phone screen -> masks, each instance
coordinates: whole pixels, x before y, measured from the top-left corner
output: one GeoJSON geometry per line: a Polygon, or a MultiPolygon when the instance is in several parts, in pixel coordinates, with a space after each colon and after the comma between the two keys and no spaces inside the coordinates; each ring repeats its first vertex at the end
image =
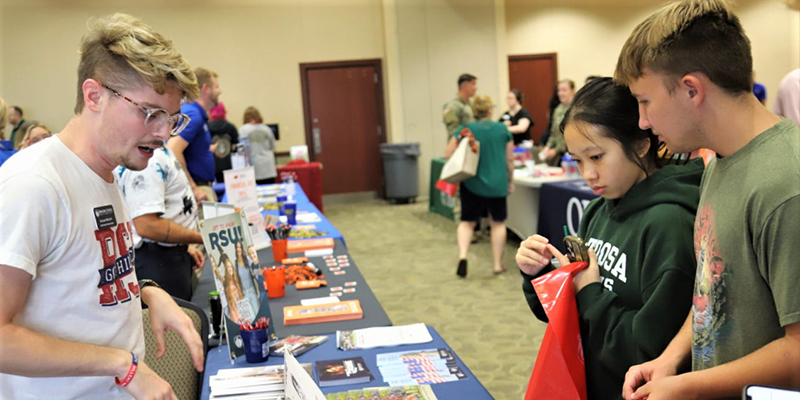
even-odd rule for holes
{"type": "Polygon", "coordinates": [[[753,385],[747,387],[745,390],[745,396],[744,400],[800,400],[800,392],[795,391],[764,386],[759,386],[753,385]]]}

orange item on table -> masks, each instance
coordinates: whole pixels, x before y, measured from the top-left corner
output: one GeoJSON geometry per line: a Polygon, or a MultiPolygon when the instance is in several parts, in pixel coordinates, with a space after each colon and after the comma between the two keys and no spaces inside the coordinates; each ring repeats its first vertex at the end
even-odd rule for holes
{"type": "Polygon", "coordinates": [[[273,261],[277,263],[283,261],[287,256],[287,245],[288,239],[281,239],[279,240],[273,240],[272,243],[273,261]]]}
{"type": "Polygon", "coordinates": [[[296,257],[294,258],[287,258],[282,260],[281,263],[285,265],[303,264],[308,262],[309,261],[307,257],[296,257]]]}
{"type": "Polygon", "coordinates": [[[306,306],[290,306],[284,307],[284,325],[288,326],[293,325],[357,319],[363,318],[363,312],[361,308],[359,300],[350,300],[336,303],[306,306]]]}
{"type": "Polygon", "coordinates": [[[269,298],[274,298],[283,297],[285,294],[285,268],[282,266],[278,267],[273,267],[262,270],[262,273],[264,277],[267,288],[267,293],[269,298]]]}
{"type": "Polygon", "coordinates": [[[327,281],[316,280],[313,280],[309,281],[298,281],[295,285],[296,289],[300,290],[307,289],[320,288],[318,287],[327,285],[327,281]]]}
{"type": "Polygon", "coordinates": [[[333,249],[335,244],[333,238],[315,238],[317,239],[312,239],[294,240],[288,243],[287,248],[287,253],[299,253],[304,252],[309,250],[324,249],[333,249]]]}

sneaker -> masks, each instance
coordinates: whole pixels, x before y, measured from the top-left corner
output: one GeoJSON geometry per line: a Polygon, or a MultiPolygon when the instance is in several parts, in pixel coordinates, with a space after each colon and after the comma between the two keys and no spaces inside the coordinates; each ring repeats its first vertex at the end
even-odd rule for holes
{"type": "Polygon", "coordinates": [[[467,260],[462,258],[459,262],[457,270],[457,275],[462,278],[465,278],[467,275],[467,260]]]}

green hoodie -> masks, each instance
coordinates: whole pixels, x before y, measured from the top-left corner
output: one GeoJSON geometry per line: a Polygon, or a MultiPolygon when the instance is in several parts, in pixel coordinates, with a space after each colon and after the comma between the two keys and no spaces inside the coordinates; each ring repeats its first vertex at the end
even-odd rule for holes
{"type": "MultiPolygon", "coordinates": [[[[596,251],[602,281],[585,286],[576,296],[579,311],[589,399],[620,399],[625,374],[630,367],[658,357],[680,329],[690,312],[696,265],[693,244],[693,225],[699,199],[699,185],[703,170],[703,161],[699,159],[682,166],[666,166],[630,189],[624,198],[616,200],[595,199],[586,207],[578,232],[589,247],[596,251]]],[[[547,321],[530,281],[536,277],[523,274],[523,290],[529,305],[538,318],[547,321]]],[[[553,269],[549,265],[538,276],[553,269]]]]}

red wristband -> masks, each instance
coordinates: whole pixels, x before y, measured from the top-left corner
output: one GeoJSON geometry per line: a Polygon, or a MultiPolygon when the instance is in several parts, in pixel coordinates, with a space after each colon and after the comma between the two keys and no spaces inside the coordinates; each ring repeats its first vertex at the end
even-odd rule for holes
{"type": "Polygon", "coordinates": [[[123,380],[119,380],[119,378],[115,377],[115,381],[117,385],[121,387],[125,387],[131,382],[135,375],[138,368],[138,359],[136,355],[131,351],[132,358],[132,362],[129,370],[123,380]]]}

